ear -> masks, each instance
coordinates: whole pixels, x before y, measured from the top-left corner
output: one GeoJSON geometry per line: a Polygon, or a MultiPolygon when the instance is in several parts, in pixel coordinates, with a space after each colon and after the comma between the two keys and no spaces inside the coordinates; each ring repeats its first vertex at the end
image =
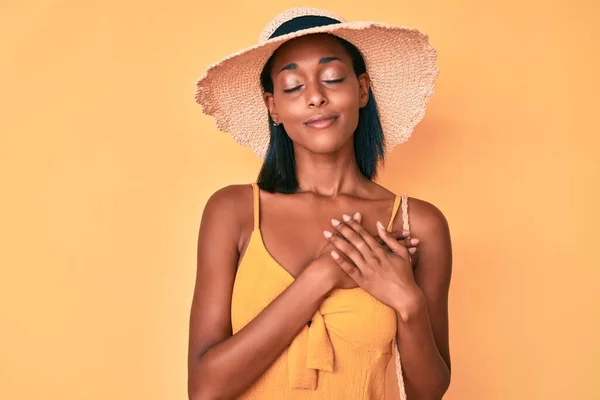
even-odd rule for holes
{"type": "Polygon", "coordinates": [[[366,106],[368,102],[369,98],[370,78],[367,72],[365,72],[358,77],[359,89],[359,107],[362,108],[366,106]]]}
{"type": "Polygon", "coordinates": [[[277,112],[274,100],[273,94],[269,92],[265,92],[263,95],[263,99],[268,110],[269,114],[275,123],[279,124],[281,121],[277,112]]]}

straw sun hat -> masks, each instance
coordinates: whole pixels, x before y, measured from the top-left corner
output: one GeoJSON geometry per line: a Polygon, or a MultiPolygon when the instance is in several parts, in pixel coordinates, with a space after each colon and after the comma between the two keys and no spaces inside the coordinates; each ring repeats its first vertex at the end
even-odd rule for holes
{"type": "Polygon", "coordinates": [[[414,128],[423,118],[427,103],[434,91],[434,82],[438,75],[436,64],[437,52],[429,44],[427,35],[417,30],[401,26],[394,26],[376,22],[346,22],[340,17],[330,12],[314,8],[299,7],[286,10],[275,17],[263,30],[256,45],[237,52],[210,66],[205,73],[196,83],[195,101],[201,105],[203,113],[213,117],[219,130],[229,133],[236,142],[251,149],[257,156],[264,158],[270,139],[268,112],[263,99],[260,75],[267,61],[278,47],[288,40],[312,33],[329,33],[349,41],[359,49],[365,61],[383,130],[386,156],[397,145],[406,141],[410,136],[414,128]]]}

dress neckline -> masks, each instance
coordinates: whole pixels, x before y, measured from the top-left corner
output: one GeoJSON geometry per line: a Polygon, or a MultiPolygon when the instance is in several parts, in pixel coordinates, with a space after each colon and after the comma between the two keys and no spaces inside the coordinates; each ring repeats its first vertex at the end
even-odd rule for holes
{"type": "MultiPolygon", "coordinates": [[[[244,256],[248,253],[248,249],[251,245],[256,236],[262,251],[268,257],[272,264],[285,275],[290,282],[294,282],[297,278],[270,253],[265,244],[260,225],[260,213],[259,190],[257,183],[252,183],[253,191],[254,225],[249,242],[248,247],[245,252],[244,256]]],[[[398,210],[401,197],[395,193],[394,201],[391,215],[386,230],[390,232],[398,210]]],[[[351,290],[360,289],[360,287],[349,289],[339,289],[342,290],[351,290]]]]}

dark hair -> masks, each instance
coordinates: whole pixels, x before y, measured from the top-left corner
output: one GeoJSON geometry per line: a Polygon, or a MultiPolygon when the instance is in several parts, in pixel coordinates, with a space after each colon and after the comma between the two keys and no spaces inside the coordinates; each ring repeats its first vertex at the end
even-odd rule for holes
{"type": "MultiPolygon", "coordinates": [[[[293,143],[282,125],[275,126],[269,114],[270,142],[257,181],[259,187],[267,192],[295,193],[298,188],[293,143]]],[[[369,88],[369,99],[365,107],[359,109],[359,119],[357,127],[354,133],[354,142],[355,156],[360,172],[369,179],[374,179],[377,175],[378,162],[384,162],[384,137],[373,91],[369,88]]],[[[353,44],[339,37],[331,35],[341,43],[352,58],[354,71],[357,77],[366,71],[366,65],[360,52],[353,44]]],[[[276,51],[268,60],[260,76],[262,88],[266,92],[273,92],[273,83],[270,72],[276,51]]]]}

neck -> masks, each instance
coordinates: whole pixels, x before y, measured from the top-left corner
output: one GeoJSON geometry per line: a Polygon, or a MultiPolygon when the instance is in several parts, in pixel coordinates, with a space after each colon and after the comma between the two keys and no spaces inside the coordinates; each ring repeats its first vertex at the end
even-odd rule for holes
{"type": "Polygon", "coordinates": [[[349,140],[349,145],[344,147],[333,153],[316,153],[310,152],[305,149],[295,149],[295,156],[297,177],[299,185],[299,192],[312,192],[324,197],[335,197],[341,194],[355,194],[359,187],[370,181],[360,172],[357,164],[354,151],[353,142],[349,140]]]}

